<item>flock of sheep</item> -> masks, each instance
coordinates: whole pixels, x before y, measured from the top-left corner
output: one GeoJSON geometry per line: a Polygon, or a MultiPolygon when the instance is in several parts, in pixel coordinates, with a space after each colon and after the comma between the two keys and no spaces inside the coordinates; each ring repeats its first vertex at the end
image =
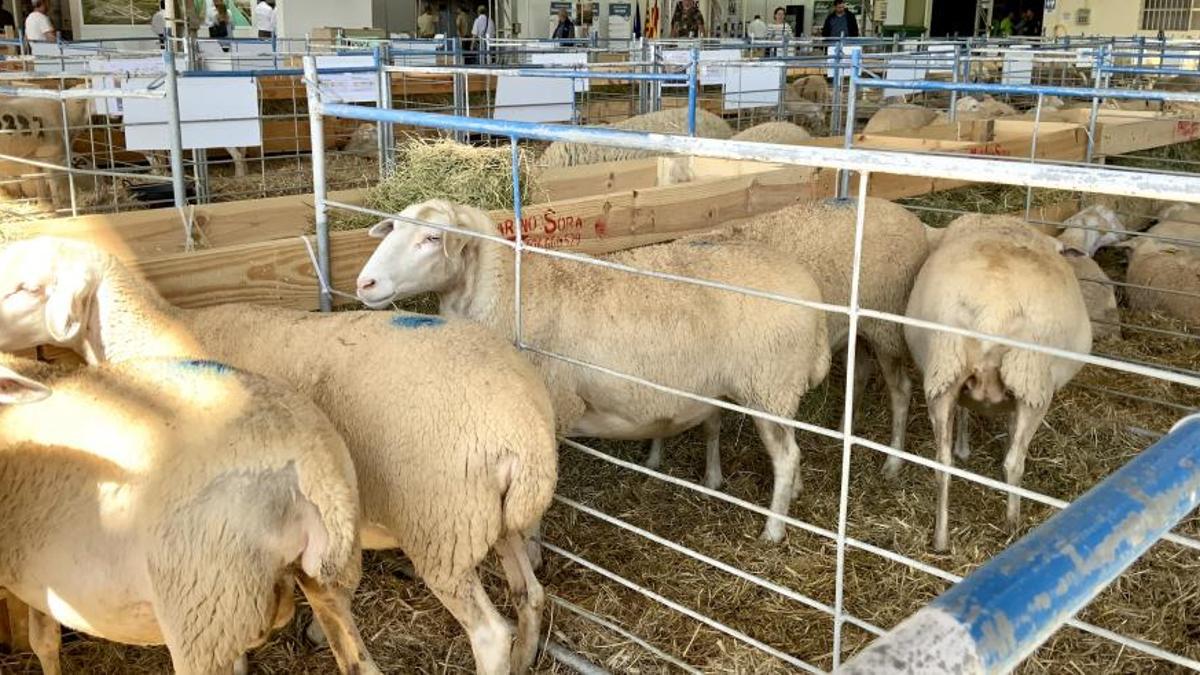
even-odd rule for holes
{"type": "MultiPolygon", "coordinates": [[[[471,235],[495,235],[495,224],[478,208],[437,200],[416,204],[369,230],[381,243],[359,274],[357,297],[374,310],[427,291],[439,294],[441,316],[363,311],[320,314],[241,305],[187,311],[173,307],[115,257],[86,243],[43,237],[0,246],[0,580],[0,597],[28,604],[30,641],[46,673],[59,673],[59,625],[130,645],[165,644],[179,673],[245,672],[245,654],[292,618],[297,584],[314,611],[309,638],[328,643],[343,673],[378,673],[350,612],[364,549],[399,549],[467,634],[479,673],[525,672],[535,659],[546,597],[535,573],[542,559],[536,532],[556,488],[558,436],[650,441],[648,467],[662,466],[664,439],[701,426],[708,441],[704,485],[721,488],[720,431],[722,407],[751,410],[775,480],[762,541],[782,541],[790,504],[802,491],[797,415],[803,398],[828,377],[833,357],[855,346],[857,400],[873,362],[886,385],[893,421],[886,475],[901,471],[912,390],[908,364],[920,371],[939,463],[968,456],[967,411],[1011,418],[1004,478],[1018,487],[1029,445],[1057,393],[1081,369],[1081,362],[968,335],[968,331],[1085,354],[1096,340],[1119,336],[1119,314],[1111,283],[1091,257],[1104,245],[1130,247],[1129,304],[1199,322],[1200,212],[1188,204],[1167,207],[1147,236],[1122,243],[1124,226],[1111,210],[1097,205],[1076,215],[1057,239],[1011,216],[964,215],[943,229],[929,228],[903,207],[874,197],[866,203],[859,281],[853,280],[857,203],[832,200],[799,204],[709,233],[605,256],[594,265],[529,254],[518,269],[510,248],[471,235]],[[487,597],[478,567],[495,551],[519,615],[514,631],[487,597]],[[74,350],[89,366],[72,370],[10,355],[45,344],[74,350]],[[910,319],[905,323],[847,314],[849,305],[910,319]]],[[[736,134],[722,118],[698,110],[700,136],[780,143],[803,143],[809,133],[797,125],[775,121],[736,134]]],[[[555,143],[541,159],[549,167],[630,159],[640,151],[555,143]]],[[[901,105],[883,108],[867,126],[868,133],[930,124],[938,113],[901,105]]],[[[934,549],[949,548],[949,473],[938,472],[934,549]]],[[[671,110],[631,119],[622,128],[683,132],[684,111],[671,110]]],[[[990,117],[1011,113],[999,101],[960,99],[959,115],[990,117]]],[[[788,97],[792,108],[822,101],[829,93],[803,80],[788,97]]],[[[1006,519],[1019,522],[1020,497],[1010,494],[1006,519]]]]}
{"type": "MultiPolygon", "coordinates": [[[[323,315],[243,305],[194,310],[175,309],[117,259],[87,244],[47,237],[0,247],[0,352],[53,344],[76,351],[90,366],[72,370],[0,355],[0,505],[6,536],[0,540],[0,587],[30,607],[30,640],[46,672],[58,673],[59,625],[124,643],[167,645],[177,672],[244,671],[244,655],[292,617],[297,583],[315,612],[310,638],[327,640],[343,672],[377,672],[349,611],[363,549],[400,548],[469,637],[479,673],[524,672],[535,657],[545,597],[536,575],[541,553],[535,535],[554,491],[557,473],[556,435],[651,441],[650,465],[662,463],[662,439],[702,425],[709,441],[705,485],[721,487],[718,399],[765,414],[753,418],[774,472],[771,512],[761,539],[781,541],[790,503],[801,492],[801,457],[793,426],[802,398],[828,376],[832,356],[852,342],[875,358],[891,398],[894,450],[903,452],[910,399],[909,354],[923,377],[939,462],[966,455],[965,410],[1012,415],[1006,479],[1019,485],[1026,450],[1055,393],[1081,368],[1079,362],[976,338],[830,310],[849,305],[1086,354],[1092,345],[1090,310],[1067,253],[1091,254],[1101,242],[1095,230],[1070,230],[1057,240],[1014,218],[970,215],[934,232],[896,203],[868,200],[858,293],[851,287],[856,204],[830,200],[795,205],[724,230],[607,256],[594,266],[531,254],[522,261],[521,299],[516,298],[512,249],[464,233],[495,234],[495,224],[479,209],[436,200],[410,206],[401,215],[430,225],[385,219],[370,230],[382,242],[360,273],[357,296],[371,308],[431,290],[441,297],[441,316],[361,311],[323,315]],[[497,552],[519,616],[514,633],[486,595],[477,570],[490,551],[497,552]],[[750,294],[622,271],[623,266],[752,290],[750,294]],[[523,353],[510,343],[519,326],[523,353]]],[[[948,475],[940,473],[934,548],[948,547],[948,475]]],[[[1160,244],[1144,244],[1134,254],[1161,255],[1160,244]]],[[[886,462],[889,476],[902,468],[898,454],[886,462]]],[[[1007,516],[1015,524],[1020,502],[1012,497],[1007,516]]]]}

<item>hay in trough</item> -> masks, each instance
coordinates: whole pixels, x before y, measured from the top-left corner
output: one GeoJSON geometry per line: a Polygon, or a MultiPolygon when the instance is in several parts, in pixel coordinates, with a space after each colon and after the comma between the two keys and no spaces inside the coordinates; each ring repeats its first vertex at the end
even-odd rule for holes
{"type": "MultiPolygon", "coordinates": [[[[923,222],[934,227],[943,227],[963,213],[1010,214],[1020,211],[1025,207],[1027,192],[1025,187],[993,184],[974,184],[959,188],[929,193],[919,196],[895,200],[901,204],[910,207],[923,222]]],[[[1057,203],[1078,196],[1074,193],[1059,190],[1033,189],[1032,208],[1057,203]]]]}
{"type": "MultiPolygon", "coordinates": [[[[450,139],[432,140],[411,138],[397,145],[396,165],[391,174],[368,192],[365,203],[369,208],[398,213],[410,204],[437,198],[470,205],[486,210],[512,209],[514,201],[511,150],[510,146],[492,147],[479,147],[462,144],[450,139]]],[[[521,150],[519,162],[522,203],[532,203],[543,193],[534,175],[528,154],[521,150]]]]}

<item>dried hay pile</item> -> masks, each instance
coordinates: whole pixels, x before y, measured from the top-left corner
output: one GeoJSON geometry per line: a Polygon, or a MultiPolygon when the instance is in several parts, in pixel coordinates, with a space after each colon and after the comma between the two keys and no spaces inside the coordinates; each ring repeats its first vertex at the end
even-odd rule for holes
{"type": "MultiPolygon", "coordinates": [[[[512,160],[510,146],[491,147],[469,146],[447,138],[431,139],[411,137],[397,144],[395,168],[390,175],[368,190],[363,203],[368,208],[389,213],[398,213],[411,204],[435,198],[471,205],[486,210],[513,209],[512,160]]],[[[534,170],[529,152],[521,148],[519,158],[519,173],[522,203],[527,204],[544,199],[545,192],[534,170]]],[[[375,222],[371,216],[337,213],[331,217],[330,227],[334,230],[358,229],[375,222]]]]}

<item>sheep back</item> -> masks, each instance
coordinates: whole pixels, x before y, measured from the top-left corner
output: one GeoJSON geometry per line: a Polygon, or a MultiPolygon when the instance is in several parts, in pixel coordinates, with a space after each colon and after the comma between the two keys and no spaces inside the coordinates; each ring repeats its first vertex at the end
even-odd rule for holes
{"type": "Polygon", "coordinates": [[[741,141],[795,145],[802,144],[811,139],[811,135],[802,127],[793,123],[776,121],[759,124],[735,134],[731,139],[741,141]]]}
{"type": "MultiPolygon", "coordinates": [[[[857,208],[856,200],[824,200],[798,204],[744,221],[721,235],[728,239],[760,242],[786,254],[806,267],[818,281],[825,303],[849,305],[857,208]]],[[[901,206],[878,198],[867,198],[859,300],[859,307],[902,315],[914,280],[929,251],[924,224],[901,206]]],[[[904,354],[904,339],[900,325],[891,322],[860,318],[860,330],[870,337],[873,346],[893,354],[904,354]]],[[[839,314],[829,314],[827,318],[831,345],[835,348],[845,343],[848,331],[848,318],[839,314]]]]}
{"type": "MultiPolygon", "coordinates": [[[[956,327],[1086,353],[1091,350],[1091,327],[1079,285],[1070,266],[1059,254],[1057,242],[1015,218],[972,214],[955,219],[947,228],[940,245],[932,252],[917,277],[908,305],[907,316],[956,327]]],[[[1001,378],[1016,397],[1036,407],[1049,404],[1054,392],[1073,377],[1083,365],[1077,361],[1050,357],[1039,352],[1009,348],[945,332],[906,327],[905,334],[913,357],[925,376],[925,396],[932,398],[946,391],[977,363],[998,357],[1001,378]]]]}
{"type": "Polygon", "coordinates": [[[1131,308],[1142,311],[1160,312],[1182,320],[1190,325],[1200,325],[1200,272],[1200,224],[1180,221],[1164,221],[1150,229],[1148,233],[1162,237],[1170,237],[1173,241],[1137,237],[1127,244],[1133,250],[1127,270],[1126,281],[1132,285],[1127,291],[1131,308]]]}
{"type": "Polygon", "coordinates": [[[364,518],[391,531],[422,577],[434,583],[455,580],[478,565],[504,531],[528,531],[548,508],[558,473],[553,409],[537,371],[508,343],[474,322],[418,315],[365,312],[318,314],[274,308],[233,305],[190,311],[187,320],[213,353],[290,383],[312,397],[344,436],[357,468],[364,518]],[[281,350],[302,335],[306,344],[281,350]],[[320,357],[305,356],[310,349],[320,349],[320,357]]]}
{"type": "MultiPolygon", "coordinates": [[[[655,151],[621,148],[599,145],[572,143],[557,141],[549,145],[539,160],[539,165],[544,169],[557,168],[643,158],[663,154],[655,151]]],[[[686,108],[674,108],[635,116],[612,125],[614,129],[684,135],[688,133],[686,108]]],[[[733,130],[721,117],[702,109],[696,109],[696,132],[698,137],[706,138],[727,139],[732,138],[733,130]]]]}

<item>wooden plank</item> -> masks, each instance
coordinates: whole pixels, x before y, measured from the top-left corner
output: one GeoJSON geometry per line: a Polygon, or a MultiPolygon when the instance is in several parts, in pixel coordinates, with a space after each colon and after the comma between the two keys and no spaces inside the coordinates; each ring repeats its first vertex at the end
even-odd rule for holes
{"type": "Polygon", "coordinates": [[[545,193],[544,201],[555,201],[592,195],[609,193],[635,189],[653,187],[656,183],[659,158],[646,158],[642,159],[588,165],[558,169],[544,173],[541,177],[541,183],[545,193]]]}

